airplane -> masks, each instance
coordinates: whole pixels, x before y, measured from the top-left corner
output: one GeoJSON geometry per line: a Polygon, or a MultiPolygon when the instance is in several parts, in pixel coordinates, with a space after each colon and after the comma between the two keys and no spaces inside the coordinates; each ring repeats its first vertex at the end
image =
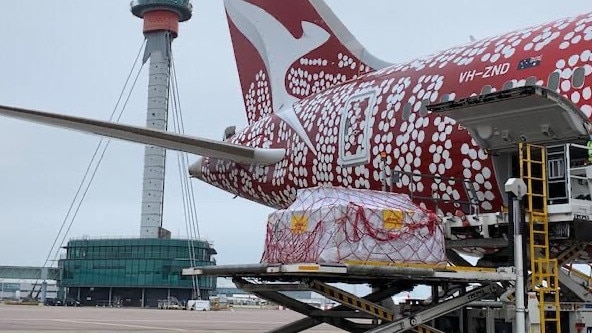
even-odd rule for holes
{"type": "MultiPolygon", "coordinates": [[[[303,0],[278,3],[270,0],[224,0],[236,58],[248,122],[244,130],[229,128],[221,141],[182,135],[96,120],[0,105],[1,115],[192,153],[200,156],[188,171],[192,176],[231,193],[274,208],[284,208],[294,200],[298,189],[327,185],[410,193],[421,207],[438,210],[444,217],[470,213],[459,202],[466,203],[481,214],[500,212],[506,200],[502,181],[511,174],[516,154],[508,152],[521,140],[522,131],[545,143],[586,143],[589,137],[592,93],[590,82],[592,52],[588,49],[592,38],[592,14],[563,19],[458,46],[433,55],[398,64],[391,64],[374,56],[360,44],[325,3],[319,0],[303,0]],[[533,104],[551,99],[563,107],[558,111],[540,113],[526,103],[519,112],[488,111],[481,121],[469,118],[454,101],[479,101],[480,96],[490,96],[489,106],[529,99],[533,104]],[[434,112],[433,105],[449,105],[448,112],[434,112]],[[523,87],[533,87],[530,96],[521,95],[523,87]]],[[[484,253],[488,249],[465,249],[484,253]]]]}

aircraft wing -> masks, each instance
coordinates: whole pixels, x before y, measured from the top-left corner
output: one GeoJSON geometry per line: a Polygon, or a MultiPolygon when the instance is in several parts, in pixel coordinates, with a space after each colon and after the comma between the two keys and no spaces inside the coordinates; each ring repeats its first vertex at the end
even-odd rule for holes
{"type": "Polygon", "coordinates": [[[269,149],[243,146],[226,142],[171,133],[169,132],[85,118],[44,112],[0,105],[0,115],[23,120],[92,133],[113,138],[136,142],[194,154],[209,157],[233,161],[238,163],[267,165],[276,163],[282,160],[286,153],[286,149],[269,149]]]}

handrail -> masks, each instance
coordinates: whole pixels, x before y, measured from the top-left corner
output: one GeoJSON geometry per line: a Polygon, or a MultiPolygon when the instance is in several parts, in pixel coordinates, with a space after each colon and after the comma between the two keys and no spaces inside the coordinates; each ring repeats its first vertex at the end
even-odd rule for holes
{"type": "Polygon", "coordinates": [[[568,271],[568,275],[573,276],[571,275],[575,276],[588,284],[585,286],[589,288],[592,277],[591,276],[579,270],[572,265],[567,264],[562,267],[564,268],[568,271]]]}

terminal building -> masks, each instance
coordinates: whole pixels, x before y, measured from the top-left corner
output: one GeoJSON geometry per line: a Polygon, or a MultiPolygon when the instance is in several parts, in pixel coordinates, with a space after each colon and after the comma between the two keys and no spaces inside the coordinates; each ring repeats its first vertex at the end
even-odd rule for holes
{"type": "MultiPolygon", "coordinates": [[[[0,279],[0,302],[7,301],[19,301],[27,297],[31,292],[35,293],[39,289],[34,280],[22,279],[0,279]]],[[[46,290],[47,298],[58,298],[58,287],[56,281],[48,281],[46,290]]]]}
{"type": "Polygon", "coordinates": [[[66,297],[79,300],[82,305],[152,307],[156,307],[158,300],[173,296],[182,301],[198,298],[207,299],[216,287],[216,277],[200,277],[194,280],[191,276],[181,276],[182,269],[190,266],[215,265],[214,256],[216,252],[209,242],[200,240],[147,238],[129,238],[125,239],[71,239],[66,246],[66,257],[58,262],[62,272],[60,286],[66,291],[66,297]],[[191,245],[195,256],[195,262],[191,260],[191,245]]]}

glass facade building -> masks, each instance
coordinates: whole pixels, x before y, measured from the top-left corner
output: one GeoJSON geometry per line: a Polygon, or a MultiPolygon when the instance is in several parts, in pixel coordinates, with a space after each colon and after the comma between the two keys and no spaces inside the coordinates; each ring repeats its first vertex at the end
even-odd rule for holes
{"type": "Polygon", "coordinates": [[[181,275],[182,269],[193,266],[216,265],[213,256],[216,252],[207,241],[191,241],[183,239],[128,238],[130,239],[84,239],[70,240],[66,247],[66,258],[60,260],[62,275],[60,286],[66,288],[68,297],[76,299],[87,305],[136,306],[152,307],[156,305],[158,300],[173,296],[182,301],[195,298],[194,283],[199,287],[199,295],[206,300],[216,287],[216,279],[212,277],[200,277],[194,281],[193,277],[181,275]],[[190,259],[190,250],[192,246],[195,257],[194,263],[190,259]]]}

